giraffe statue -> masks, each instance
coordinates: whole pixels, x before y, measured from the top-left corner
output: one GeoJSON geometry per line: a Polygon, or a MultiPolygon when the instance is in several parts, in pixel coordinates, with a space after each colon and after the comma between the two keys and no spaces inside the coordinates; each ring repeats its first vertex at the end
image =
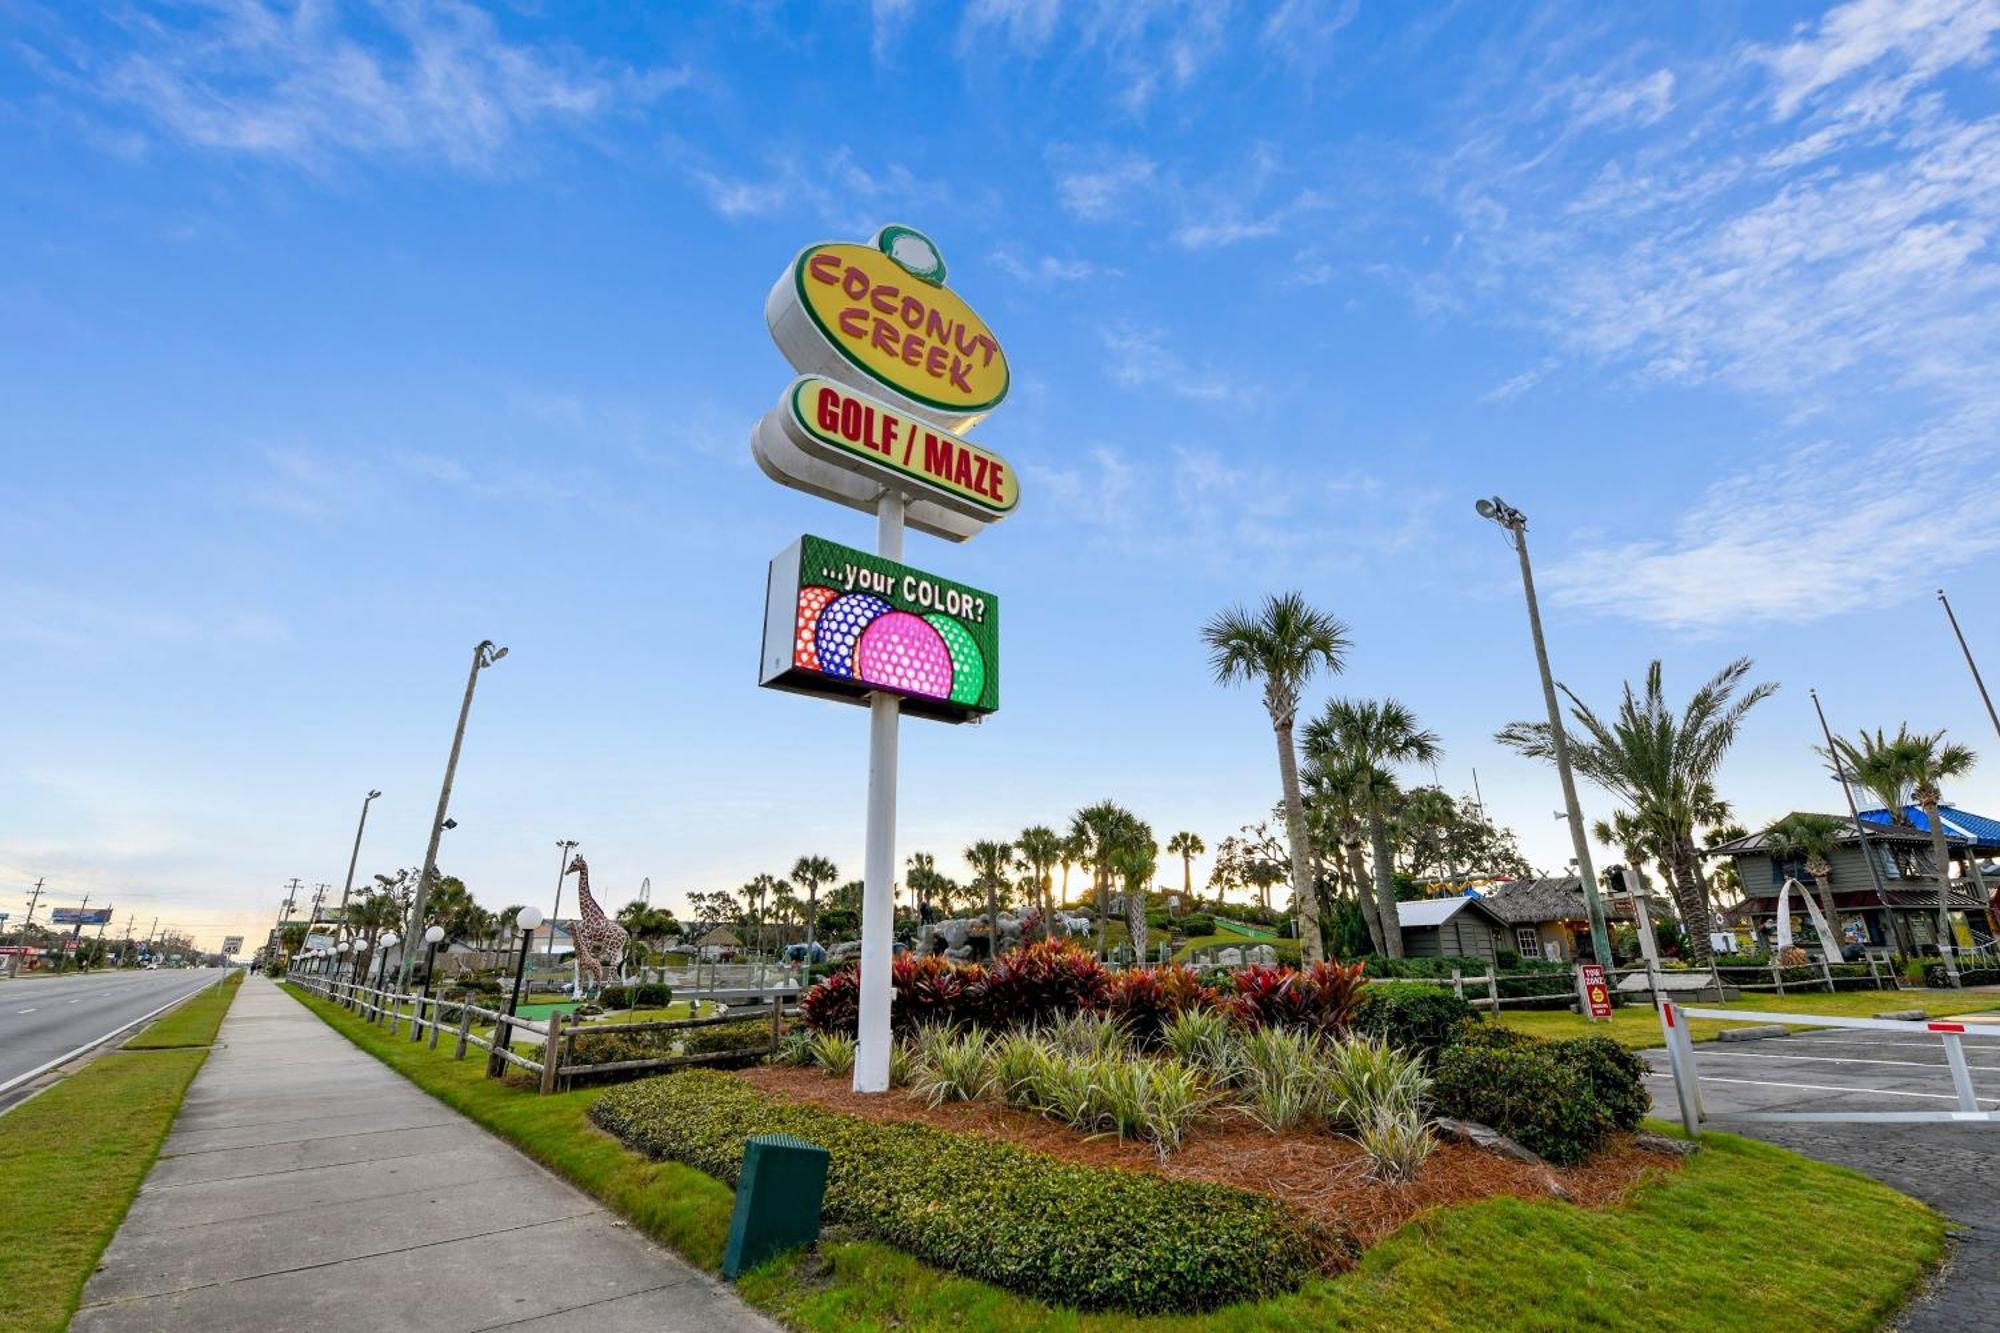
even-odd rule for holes
{"type": "Polygon", "coordinates": [[[576,956],[579,970],[579,983],[599,987],[618,978],[617,969],[628,932],[604,914],[590,892],[587,863],[579,853],[574,856],[566,872],[577,874],[580,917],[575,933],[576,956]]]}

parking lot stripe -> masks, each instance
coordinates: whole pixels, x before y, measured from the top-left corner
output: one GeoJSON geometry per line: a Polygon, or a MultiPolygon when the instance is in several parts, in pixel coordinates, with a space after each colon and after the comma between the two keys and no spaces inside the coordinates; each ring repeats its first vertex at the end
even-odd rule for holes
{"type": "MultiPolygon", "coordinates": [[[[1790,1055],[1721,1049],[1704,1051],[1701,1058],[1704,1062],[1713,1057],[1725,1057],[1735,1059],[1753,1059],[1895,1066],[1945,1071],[1949,1068],[1942,1060],[1936,1062],[1825,1055],[1790,1055]]],[[[2000,1073],[2000,1066],[1967,1065],[1972,1071],[2000,1073]]]]}
{"type": "MultiPolygon", "coordinates": [[[[1814,1085],[1723,1077],[1703,1074],[1699,1077],[1702,1083],[1715,1083],[1809,1091],[1861,1096],[1874,1095],[1939,1100],[1958,1101],[1956,1094],[1929,1093],[1883,1089],[1814,1085]]],[[[1671,1080],[1671,1072],[1655,1069],[1647,1077],[1671,1080]]],[[[1986,1097],[1978,1100],[2000,1106],[2000,1097],[1986,1097]]],[[[1729,1112],[1717,1114],[1717,1119],[1728,1119],[1729,1112]]]]}

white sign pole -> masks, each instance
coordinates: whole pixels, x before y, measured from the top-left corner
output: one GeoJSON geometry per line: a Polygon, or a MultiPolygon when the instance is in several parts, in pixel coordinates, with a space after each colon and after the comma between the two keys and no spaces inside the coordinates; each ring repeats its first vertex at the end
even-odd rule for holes
{"type": "MultiPolygon", "coordinates": [[[[893,944],[893,889],[896,865],[895,832],[900,701],[897,695],[877,691],[870,698],[870,740],[860,969],[859,1041],[851,1086],[856,1093],[879,1093],[889,1091],[893,944]]],[[[905,500],[900,493],[885,490],[877,502],[877,554],[890,561],[902,561],[905,500]]]]}

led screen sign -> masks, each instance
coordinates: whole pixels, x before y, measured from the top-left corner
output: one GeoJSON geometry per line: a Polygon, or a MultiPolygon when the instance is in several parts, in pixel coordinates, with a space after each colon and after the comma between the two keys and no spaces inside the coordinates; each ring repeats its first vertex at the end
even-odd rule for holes
{"type": "Polygon", "coordinates": [[[808,534],[782,552],[770,564],[760,685],[863,704],[877,690],[900,696],[902,713],[944,721],[965,722],[998,710],[998,601],[992,594],[808,534]]]}
{"type": "Polygon", "coordinates": [[[98,925],[107,924],[112,920],[113,908],[54,908],[52,914],[53,924],[78,925],[98,925]]]}

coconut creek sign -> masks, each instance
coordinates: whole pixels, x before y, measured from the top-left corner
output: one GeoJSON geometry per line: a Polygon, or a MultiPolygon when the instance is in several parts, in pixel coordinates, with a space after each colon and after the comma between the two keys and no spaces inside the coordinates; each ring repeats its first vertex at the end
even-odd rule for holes
{"type": "Polygon", "coordinates": [[[999,707],[999,599],[992,594],[902,563],[905,526],[953,542],[964,542],[1014,511],[1020,499],[1019,475],[1005,457],[966,437],[1007,396],[1012,374],[999,340],[969,304],[947,286],[945,261],[930,238],[907,226],[888,225],[865,244],[837,240],[806,246],[781,273],[765,298],[765,319],[775,342],[797,374],[751,434],[754,461],[774,481],[877,517],[877,550],[872,554],[816,536],[804,535],[770,562],[759,683],[764,687],[861,704],[870,711],[856,1092],[888,1090],[899,717],[904,713],[949,722],[979,721],[999,707]]]}

